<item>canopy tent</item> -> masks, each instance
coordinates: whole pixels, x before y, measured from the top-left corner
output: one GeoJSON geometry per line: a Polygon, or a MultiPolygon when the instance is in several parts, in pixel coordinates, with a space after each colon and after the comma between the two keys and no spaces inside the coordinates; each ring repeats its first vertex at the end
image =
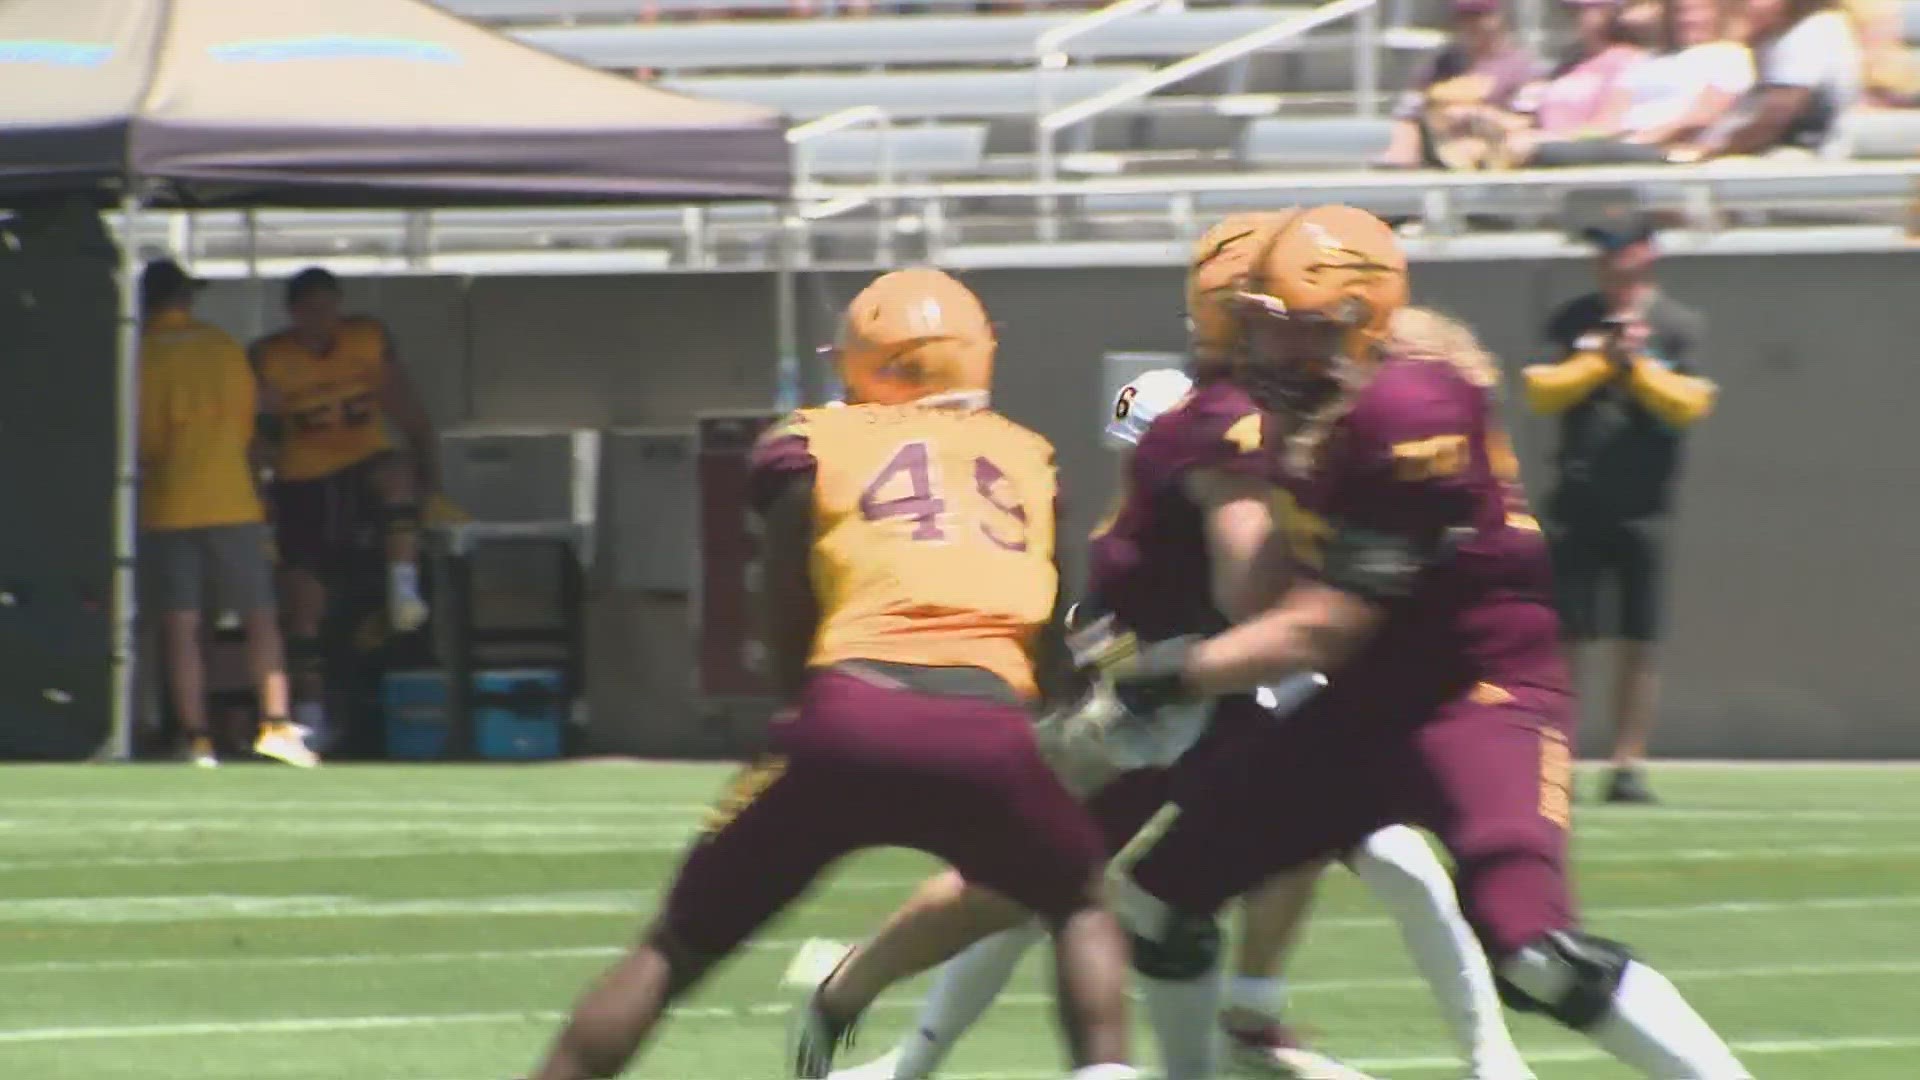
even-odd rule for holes
{"type": "Polygon", "coordinates": [[[148,198],[182,204],[315,205],[782,197],[788,185],[788,153],[779,116],[760,107],[704,101],[654,89],[550,55],[411,0],[10,0],[0,12],[0,198],[36,191],[119,193],[128,176],[151,182],[148,198]]]}
{"type": "MultiPolygon", "coordinates": [[[[138,342],[136,221],[150,206],[391,206],[786,198],[791,176],[782,118],[760,107],[704,101],[654,89],[556,57],[467,23],[418,0],[9,0],[0,7],[0,206],[78,197],[122,210],[113,608],[112,751],[125,755],[133,714],[133,645],[138,342]]],[[[783,372],[798,360],[782,354],[783,372]]]]}

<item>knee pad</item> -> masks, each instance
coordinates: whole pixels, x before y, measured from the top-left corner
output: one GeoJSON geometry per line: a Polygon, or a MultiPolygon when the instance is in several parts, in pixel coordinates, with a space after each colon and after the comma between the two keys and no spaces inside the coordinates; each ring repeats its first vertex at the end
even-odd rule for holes
{"type": "Polygon", "coordinates": [[[1178,911],[1140,888],[1130,877],[1122,877],[1114,884],[1112,908],[1130,938],[1133,969],[1143,976],[1164,981],[1189,981],[1203,977],[1215,968],[1222,950],[1222,936],[1214,916],[1178,911]]]}
{"type": "Polygon", "coordinates": [[[1171,911],[1158,938],[1148,938],[1130,932],[1133,966],[1138,973],[1148,978],[1165,981],[1183,982],[1203,978],[1215,968],[1221,952],[1222,939],[1217,920],[1211,915],[1204,916],[1171,911]]]}
{"type": "Polygon", "coordinates": [[[1624,945],[1575,930],[1551,931],[1500,962],[1496,980],[1503,1001],[1516,1011],[1542,1013],[1575,1031],[1584,1031],[1605,1018],[1612,1006],[1613,998],[1633,957],[1624,945]]]}

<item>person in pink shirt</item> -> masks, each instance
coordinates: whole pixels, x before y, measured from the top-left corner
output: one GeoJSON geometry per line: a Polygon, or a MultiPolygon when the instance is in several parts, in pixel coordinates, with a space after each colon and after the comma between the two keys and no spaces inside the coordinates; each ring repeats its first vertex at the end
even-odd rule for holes
{"type": "Polygon", "coordinates": [[[1638,3],[1623,7],[1612,0],[1567,0],[1575,8],[1577,41],[1571,54],[1535,92],[1532,100],[1537,138],[1543,141],[1613,132],[1630,101],[1622,76],[1651,55],[1648,46],[1658,35],[1661,14],[1656,4],[1638,3]]]}

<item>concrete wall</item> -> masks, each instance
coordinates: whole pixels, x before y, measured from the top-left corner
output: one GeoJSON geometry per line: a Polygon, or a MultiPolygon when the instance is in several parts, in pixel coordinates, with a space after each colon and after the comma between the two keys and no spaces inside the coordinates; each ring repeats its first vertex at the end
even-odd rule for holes
{"type": "MultiPolygon", "coordinates": [[[[1919,583],[1911,566],[1920,549],[1920,468],[1911,459],[1911,413],[1920,388],[1913,343],[1920,338],[1920,268],[1912,254],[1669,259],[1665,273],[1671,293],[1709,314],[1708,365],[1723,387],[1722,409],[1694,438],[1677,541],[1666,717],[1657,748],[1667,754],[1873,756],[1920,753],[1919,583]]],[[[357,282],[355,299],[388,318],[439,419],[620,424],[680,422],[699,409],[761,406],[770,401],[774,347],[772,280],[764,274],[357,282]]],[[[1056,439],[1069,489],[1068,530],[1082,536],[1109,497],[1112,472],[1097,444],[1101,355],[1112,349],[1179,349],[1183,334],[1177,269],[1095,268],[1070,271],[977,270],[968,277],[1002,328],[998,400],[1005,411],[1056,439]]],[[[644,745],[696,723],[670,675],[681,671],[685,616],[659,598],[599,597],[595,706],[613,745],[644,745]]],[[[1416,269],[1416,295],[1472,321],[1512,369],[1532,357],[1545,313],[1590,282],[1582,262],[1431,262],[1416,269]]],[[[859,276],[811,275],[801,285],[806,344],[826,338],[830,310],[860,286],[859,276]]],[[[207,312],[240,330],[278,303],[231,284],[208,297],[207,312]]],[[[1541,479],[1551,428],[1512,409],[1511,421],[1530,476],[1541,479]]]]}

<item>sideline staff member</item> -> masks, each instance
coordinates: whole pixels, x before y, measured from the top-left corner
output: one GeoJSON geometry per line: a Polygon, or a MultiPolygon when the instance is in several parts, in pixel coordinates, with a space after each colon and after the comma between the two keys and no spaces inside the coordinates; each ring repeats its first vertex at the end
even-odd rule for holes
{"type": "Polygon", "coordinates": [[[1590,666],[1595,641],[1615,642],[1614,743],[1606,801],[1640,803],[1655,801],[1640,768],[1654,721],[1658,688],[1653,652],[1659,634],[1665,563],[1664,541],[1687,428],[1709,414],[1716,395],[1715,385],[1697,374],[1705,324],[1699,313],[1663,295],[1653,280],[1657,255],[1652,227],[1638,223],[1586,233],[1598,250],[1599,290],[1571,300],[1552,316],[1544,334],[1560,359],[1524,371],[1527,402],[1538,413],[1561,417],[1555,483],[1545,507],[1561,603],[1577,674],[1590,666]]]}
{"type": "Polygon", "coordinates": [[[246,358],[237,342],[219,328],[196,319],[191,309],[198,284],[170,259],[147,264],[139,283],[143,310],[139,431],[140,509],[139,579],[146,605],[159,615],[159,630],[172,697],[189,761],[207,767],[217,763],[208,724],[201,614],[210,596],[221,608],[241,615],[251,671],[259,686],[262,722],[255,751],[299,767],[317,763],[288,720],[288,685],[274,599],[268,536],[249,458],[255,433],[256,387],[246,358]]]}

